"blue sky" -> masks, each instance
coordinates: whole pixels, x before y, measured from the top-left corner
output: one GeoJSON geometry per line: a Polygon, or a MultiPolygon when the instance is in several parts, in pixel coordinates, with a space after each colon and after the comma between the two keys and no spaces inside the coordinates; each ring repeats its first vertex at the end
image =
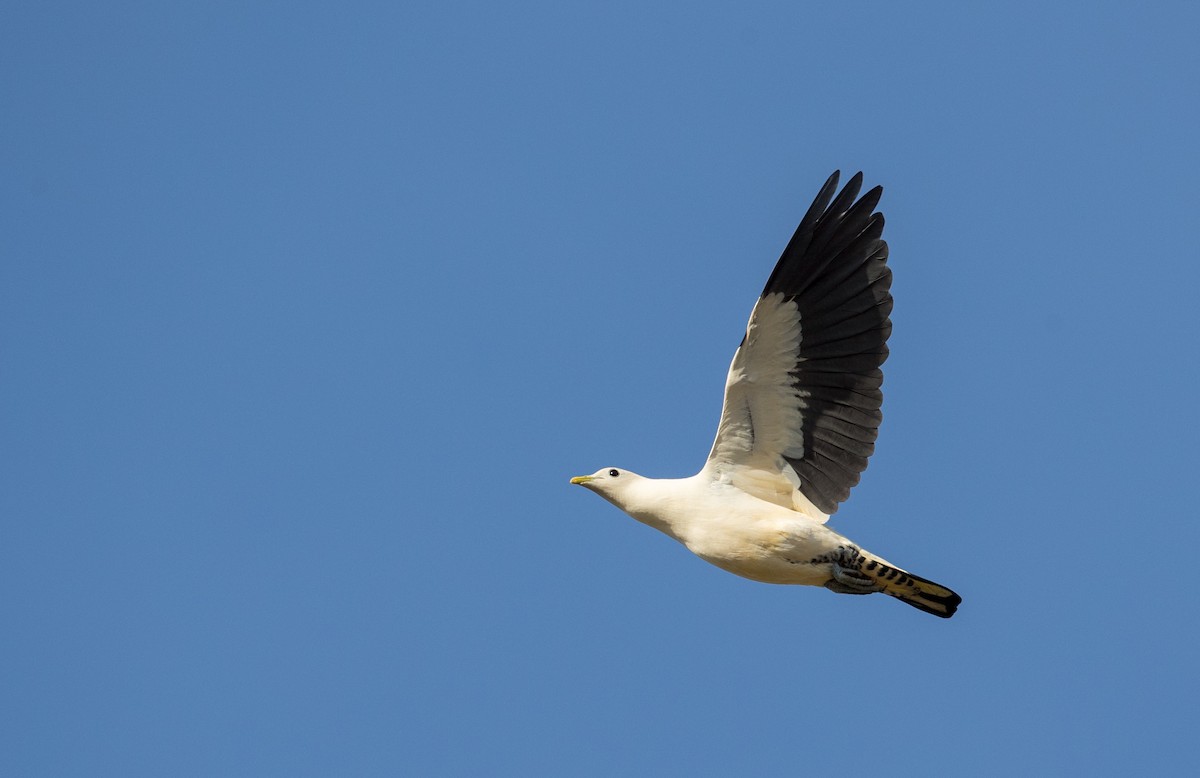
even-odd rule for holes
{"type": "Polygon", "coordinates": [[[1173,769],[1194,755],[1197,529],[1195,501],[1198,121],[1200,12],[1190,4],[851,5],[780,3],[308,4],[13,3],[0,12],[0,408],[0,772],[15,775],[703,775],[828,773],[850,766],[897,775],[1126,774],[1173,769]],[[883,185],[896,302],[881,435],[871,466],[833,524],[873,550],[964,595],[958,616],[942,622],[889,599],[749,583],[711,567],[566,480],[611,464],[662,477],[695,473],[712,442],[728,360],[770,268],[820,184],[837,167],[883,185]]]}

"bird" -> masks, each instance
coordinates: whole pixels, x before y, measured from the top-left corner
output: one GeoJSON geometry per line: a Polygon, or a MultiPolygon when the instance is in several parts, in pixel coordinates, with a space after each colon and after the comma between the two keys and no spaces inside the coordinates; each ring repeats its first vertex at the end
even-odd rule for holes
{"type": "Polygon", "coordinates": [[[884,191],[878,185],[859,198],[864,176],[859,171],[836,195],[840,170],[826,180],[782,253],[752,311],[742,339],[729,367],[717,435],[703,468],[686,478],[647,478],[623,468],[607,467],[569,480],[597,494],[632,517],[678,541],[698,557],[732,574],[763,583],[821,586],[836,593],[862,595],[882,592],[926,613],[950,619],[962,600],[953,590],[897,566],[833,530],[827,523],[866,470],[882,419],[882,365],[887,357],[893,304],[887,242],[883,241],[884,216],[875,210],[884,191]]]}

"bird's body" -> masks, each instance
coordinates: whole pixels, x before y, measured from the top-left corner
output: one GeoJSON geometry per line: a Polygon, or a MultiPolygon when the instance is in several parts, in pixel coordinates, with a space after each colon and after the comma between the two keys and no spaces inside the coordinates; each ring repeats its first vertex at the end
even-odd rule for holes
{"type": "Polygon", "coordinates": [[[839,593],[864,594],[882,591],[926,612],[949,618],[962,600],[953,591],[903,570],[866,551],[825,525],[867,465],[881,418],[881,365],[886,358],[892,300],[882,215],[872,212],[882,191],[877,187],[855,203],[862,176],[856,176],[830,205],[838,173],[823,188],[785,250],[752,313],[745,336],[730,366],[718,434],[703,470],[688,479],[652,479],[611,467],[571,480],[594,491],[636,519],[678,540],[701,559],[736,575],[767,583],[823,586],[839,593]]]}
{"type": "Polygon", "coordinates": [[[673,537],[699,557],[729,572],[764,583],[823,585],[829,578],[829,561],[815,561],[833,552],[847,541],[821,523],[802,514],[757,498],[729,484],[714,480],[705,473],[682,479],[645,479],[624,470],[621,477],[631,481],[622,509],[635,518],[673,537]],[[711,512],[696,506],[710,506],[711,512]],[[639,483],[651,488],[639,488],[639,483]]]}

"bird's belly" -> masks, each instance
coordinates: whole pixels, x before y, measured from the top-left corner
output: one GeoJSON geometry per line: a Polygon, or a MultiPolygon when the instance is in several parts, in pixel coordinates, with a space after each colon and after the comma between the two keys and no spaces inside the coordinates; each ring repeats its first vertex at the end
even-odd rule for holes
{"type": "Polygon", "coordinates": [[[686,544],[693,553],[708,562],[726,571],[745,578],[766,583],[801,585],[824,585],[831,577],[830,564],[820,558],[827,549],[814,538],[798,537],[789,533],[773,533],[767,536],[743,537],[706,538],[700,542],[686,544]]]}
{"type": "Polygon", "coordinates": [[[719,558],[706,555],[697,555],[706,561],[726,571],[748,579],[771,584],[808,585],[821,586],[831,579],[829,563],[814,563],[773,559],[719,558]]]}

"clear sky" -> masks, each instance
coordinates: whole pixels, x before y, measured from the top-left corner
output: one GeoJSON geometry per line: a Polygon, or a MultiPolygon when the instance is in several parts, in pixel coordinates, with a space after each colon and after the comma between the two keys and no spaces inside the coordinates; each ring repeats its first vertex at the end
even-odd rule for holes
{"type": "Polygon", "coordinates": [[[1197,343],[1200,14],[1195,4],[409,3],[8,3],[0,13],[0,767],[4,775],[968,775],[1147,774],[1194,762],[1197,706],[1197,343]],[[869,470],[832,523],[871,550],[963,594],[959,615],[945,622],[884,598],[757,584],[720,572],[567,480],[611,464],[666,478],[699,469],[715,432],[726,368],[752,305],[782,247],[825,177],[836,168],[882,185],[896,301],[880,441],[869,470]]]}

